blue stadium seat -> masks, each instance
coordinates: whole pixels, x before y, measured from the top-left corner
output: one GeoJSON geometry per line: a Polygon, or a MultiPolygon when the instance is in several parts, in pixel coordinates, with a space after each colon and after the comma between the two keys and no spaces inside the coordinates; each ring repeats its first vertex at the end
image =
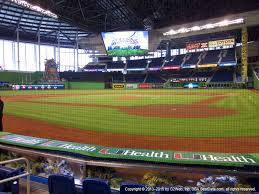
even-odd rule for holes
{"type": "MultiPolygon", "coordinates": [[[[23,173],[24,171],[24,167],[21,167],[14,170],[12,169],[1,166],[0,169],[0,180],[1,180],[12,177],[16,176],[23,173]]],[[[0,192],[12,192],[12,194],[19,194],[19,179],[11,181],[10,182],[4,183],[0,185],[0,192]]]]}
{"type": "Polygon", "coordinates": [[[166,81],[162,79],[159,74],[148,74],[148,76],[145,82],[146,83],[163,83],[166,81]]]}
{"type": "Polygon", "coordinates": [[[120,189],[120,194],[136,194],[134,193],[139,194],[148,194],[150,193],[146,191],[142,191],[141,189],[146,186],[141,184],[135,183],[130,183],[124,182],[126,183],[122,183],[120,189]],[[130,191],[130,188],[135,188],[139,189],[141,191],[130,191]]]}
{"type": "Polygon", "coordinates": [[[112,193],[110,187],[109,182],[106,180],[104,180],[96,178],[88,178],[83,181],[83,194],[110,194],[112,193]]]}
{"type": "Polygon", "coordinates": [[[259,178],[249,178],[248,181],[251,186],[255,188],[256,192],[259,194],[259,178]]]}
{"type": "Polygon", "coordinates": [[[222,50],[222,52],[225,52],[225,54],[222,59],[221,63],[236,63],[236,53],[235,48],[231,48],[231,49],[222,50]]]}
{"type": "Polygon", "coordinates": [[[85,71],[104,71],[106,67],[103,65],[86,65],[84,68],[85,71]]]}
{"type": "Polygon", "coordinates": [[[124,69],[125,67],[125,63],[124,63],[121,61],[118,61],[114,62],[107,62],[107,69],[124,69]]]}
{"type": "Polygon", "coordinates": [[[126,75],[125,76],[126,82],[129,83],[143,83],[146,75],[138,74],[128,74],[126,75]]]}
{"type": "Polygon", "coordinates": [[[165,63],[164,67],[177,66],[181,66],[182,62],[183,64],[183,60],[185,56],[186,55],[179,55],[175,56],[172,56],[170,60],[165,63]]]}
{"type": "Polygon", "coordinates": [[[145,59],[140,59],[138,60],[131,60],[127,61],[127,68],[128,70],[138,68],[142,68],[140,69],[145,68],[146,68],[147,64],[147,60],[145,59]]]}
{"type": "Polygon", "coordinates": [[[218,64],[220,57],[219,59],[219,55],[221,51],[222,50],[215,50],[211,51],[208,51],[205,56],[200,62],[200,65],[207,64],[218,64]]]}
{"type": "Polygon", "coordinates": [[[228,71],[230,70],[221,69],[223,70],[219,70],[216,72],[211,80],[211,82],[233,82],[233,76],[234,70],[228,71]]]}
{"type": "Polygon", "coordinates": [[[48,179],[48,183],[49,191],[50,194],[76,194],[76,190],[74,181],[74,177],[62,175],[50,175],[48,179]]]}
{"type": "Polygon", "coordinates": [[[151,59],[151,62],[150,62],[148,67],[151,68],[160,68],[161,67],[163,63],[164,57],[159,57],[161,58],[155,58],[151,59]]]}
{"type": "Polygon", "coordinates": [[[188,65],[196,65],[197,64],[199,60],[199,56],[201,55],[201,52],[196,52],[198,53],[192,53],[189,59],[185,61],[185,64],[184,62],[183,66],[188,65]]]}

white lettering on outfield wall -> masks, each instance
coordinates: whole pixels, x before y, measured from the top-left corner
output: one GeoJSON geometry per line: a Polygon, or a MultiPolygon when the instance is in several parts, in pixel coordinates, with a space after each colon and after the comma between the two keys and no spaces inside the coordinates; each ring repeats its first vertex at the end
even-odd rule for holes
{"type": "Polygon", "coordinates": [[[205,161],[209,161],[222,162],[229,162],[244,163],[254,163],[254,164],[256,163],[253,159],[244,157],[245,156],[238,156],[240,157],[234,156],[226,157],[222,157],[210,155],[202,155],[202,159],[205,161]]]}
{"type": "Polygon", "coordinates": [[[9,141],[21,143],[32,145],[36,145],[35,144],[41,143],[42,140],[32,139],[28,139],[21,137],[16,137],[9,139],[9,141]]]}
{"type": "Polygon", "coordinates": [[[125,153],[124,151],[123,155],[128,156],[146,157],[155,158],[165,158],[169,159],[170,158],[169,154],[167,154],[163,152],[153,152],[155,151],[149,152],[139,152],[132,150],[125,150],[125,153]]]}
{"type": "Polygon", "coordinates": [[[58,148],[61,148],[69,150],[85,151],[92,152],[96,150],[96,147],[92,146],[91,147],[87,146],[78,146],[71,144],[61,144],[63,145],[59,145],[58,148]]]}

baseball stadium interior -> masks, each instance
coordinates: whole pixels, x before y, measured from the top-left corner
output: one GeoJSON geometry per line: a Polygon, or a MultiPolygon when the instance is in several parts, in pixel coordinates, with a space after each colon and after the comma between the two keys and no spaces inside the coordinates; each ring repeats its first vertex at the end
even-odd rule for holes
{"type": "Polygon", "coordinates": [[[0,194],[128,194],[132,193],[147,194],[259,194],[259,0],[48,0],[0,0],[0,194]]]}

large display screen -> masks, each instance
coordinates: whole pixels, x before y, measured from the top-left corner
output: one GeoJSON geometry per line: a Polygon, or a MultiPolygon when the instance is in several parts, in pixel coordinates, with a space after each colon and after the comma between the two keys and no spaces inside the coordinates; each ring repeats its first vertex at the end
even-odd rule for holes
{"type": "Polygon", "coordinates": [[[123,31],[121,32],[104,32],[103,31],[102,36],[104,43],[108,56],[130,56],[143,55],[147,54],[148,50],[148,31],[123,31]]]}

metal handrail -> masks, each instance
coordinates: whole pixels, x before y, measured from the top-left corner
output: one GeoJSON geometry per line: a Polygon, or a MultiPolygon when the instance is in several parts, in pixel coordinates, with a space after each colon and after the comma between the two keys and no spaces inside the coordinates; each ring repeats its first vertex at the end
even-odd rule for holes
{"type": "Polygon", "coordinates": [[[5,161],[0,161],[0,165],[5,164],[21,161],[25,161],[27,169],[26,167],[26,171],[28,172],[19,175],[8,178],[1,180],[0,179],[0,184],[21,178],[26,176],[27,178],[27,194],[30,194],[30,164],[28,159],[23,157],[19,158],[5,161]]]}

